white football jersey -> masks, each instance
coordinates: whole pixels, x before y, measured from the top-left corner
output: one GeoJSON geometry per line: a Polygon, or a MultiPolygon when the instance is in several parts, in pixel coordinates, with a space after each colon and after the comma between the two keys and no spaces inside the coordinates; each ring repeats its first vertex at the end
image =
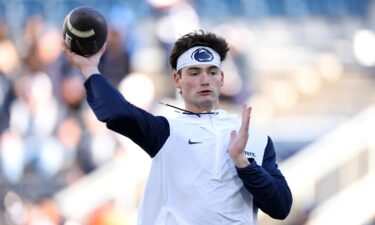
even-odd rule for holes
{"type": "MultiPolygon", "coordinates": [[[[214,114],[189,115],[179,114],[175,119],[168,119],[170,127],[170,135],[164,145],[153,159],[149,176],[138,218],[138,225],[257,225],[257,209],[253,204],[252,196],[245,188],[242,180],[238,177],[236,169],[227,151],[230,138],[230,131],[239,130],[240,124],[237,116],[232,116],[221,110],[216,110],[214,114]]],[[[250,127],[249,138],[244,154],[249,158],[253,158],[258,164],[262,164],[264,152],[267,144],[268,136],[257,132],[250,127]]]]}

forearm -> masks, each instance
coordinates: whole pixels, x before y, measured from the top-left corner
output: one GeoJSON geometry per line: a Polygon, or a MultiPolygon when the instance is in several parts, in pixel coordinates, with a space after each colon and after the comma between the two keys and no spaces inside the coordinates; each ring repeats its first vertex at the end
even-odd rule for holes
{"type": "Polygon", "coordinates": [[[260,166],[255,163],[257,162],[252,162],[248,167],[242,168],[237,168],[237,171],[240,177],[243,181],[245,187],[252,195],[256,206],[269,215],[274,218],[279,219],[284,219],[288,214],[290,210],[292,199],[290,191],[288,186],[283,176],[279,175],[271,176],[266,170],[260,166]]]}
{"type": "Polygon", "coordinates": [[[281,219],[285,218],[289,213],[292,203],[292,195],[285,179],[278,167],[276,163],[276,155],[271,138],[268,137],[267,145],[264,151],[264,155],[262,163],[262,166],[258,165],[256,161],[250,158],[251,164],[243,168],[237,168],[237,172],[239,176],[243,181],[245,187],[252,195],[256,206],[269,215],[274,218],[281,219]]]}

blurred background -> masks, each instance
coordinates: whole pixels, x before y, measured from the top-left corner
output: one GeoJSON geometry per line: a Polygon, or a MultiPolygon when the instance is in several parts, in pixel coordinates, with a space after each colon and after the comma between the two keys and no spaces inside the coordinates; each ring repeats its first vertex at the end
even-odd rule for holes
{"type": "Polygon", "coordinates": [[[292,211],[285,221],[272,220],[260,212],[259,219],[261,225],[322,225],[326,224],[375,225],[375,138],[371,137],[375,132],[375,0],[151,0],[0,0],[0,224],[9,225],[134,225],[150,163],[149,157],[131,141],[108,130],[95,117],[85,102],[84,79],[77,70],[69,65],[61,49],[61,29],[65,15],[73,8],[84,5],[96,8],[104,14],[110,26],[107,50],[100,65],[102,73],[134,104],[157,114],[171,113],[159,101],[179,106],[184,106],[173,87],[167,60],[169,51],[174,41],[183,34],[198,29],[214,32],[225,37],[230,44],[230,54],[224,65],[225,79],[221,101],[222,107],[233,113],[239,113],[241,104],[248,103],[253,106],[252,126],[264,131],[272,137],[277,152],[278,162],[292,189],[294,200],[292,211]]]}

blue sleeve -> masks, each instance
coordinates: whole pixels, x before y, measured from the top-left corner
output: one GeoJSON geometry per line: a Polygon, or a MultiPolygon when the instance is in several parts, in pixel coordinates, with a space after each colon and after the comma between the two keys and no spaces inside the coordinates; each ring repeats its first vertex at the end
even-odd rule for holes
{"type": "Polygon", "coordinates": [[[268,141],[263,158],[262,166],[257,165],[256,161],[252,160],[250,165],[244,168],[236,168],[239,176],[243,181],[245,187],[252,195],[254,200],[254,204],[264,212],[276,219],[285,219],[288,215],[290,211],[292,203],[292,195],[288,185],[283,175],[276,164],[276,157],[274,147],[271,138],[268,137],[268,141]]]}
{"type": "Polygon", "coordinates": [[[147,152],[152,158],[156,155],[170,135],[169,123],[166,118],[159,116],[155,116],[129,103],[121,94],[106,78],[96,73],[86,80],[84,84],[87,94],[87,99],[88,103],[93,110],[97,118],[106,124],[108,128],[129,138],[147,152]]]}

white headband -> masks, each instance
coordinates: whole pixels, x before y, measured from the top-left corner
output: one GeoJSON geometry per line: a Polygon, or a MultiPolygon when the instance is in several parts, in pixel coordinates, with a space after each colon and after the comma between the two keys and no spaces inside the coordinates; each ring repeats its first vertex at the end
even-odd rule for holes
{"type": "Polygon", "coordinates": [[[177,64],[176,69],[177,71],[181,69],[189,66],[198,65],[212,65],[216,66],[220,68],[221,66],[221,59],[218,53],[212,49],[208,47],[202,46],[197,46],[192,48],[191,48],[186,51],[182,54],[181,54],[177,60],[177,64]]]}

